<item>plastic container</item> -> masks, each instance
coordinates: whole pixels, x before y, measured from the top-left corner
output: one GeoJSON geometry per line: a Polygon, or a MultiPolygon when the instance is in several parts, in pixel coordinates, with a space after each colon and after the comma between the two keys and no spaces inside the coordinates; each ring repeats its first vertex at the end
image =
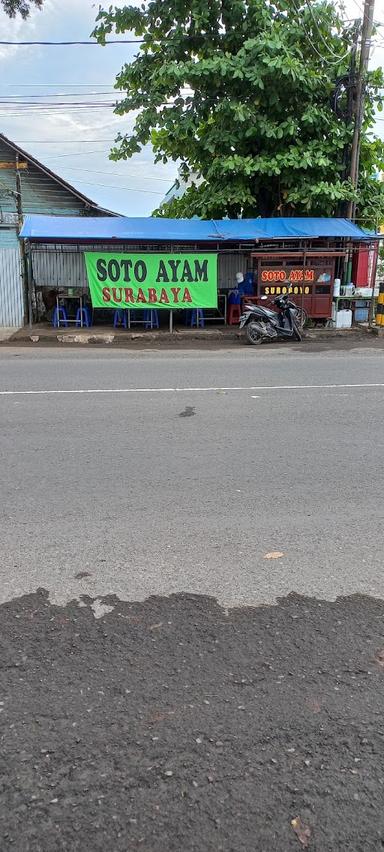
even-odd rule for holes
{"type": "Polygon", "coordinates": [[[355,288],[352,282],[348,284],[344,285],[343,291],[344,291],[341,295],[349,296],[349,297],[353,296],[355,292],[355,288]]]}
{"type": "Polygon", "coordinates": [[[347,310],[339,310],[336,316],[336,328],[351,328],[352,324],[352,310],[345,309],[347,310]]]}
{"type": "Polygon", "coordinates": [[[333,295],[335,297],[339,297],[340,295],[340,287],[341,283],[340,278],[335,278],[334,282],[333,295]]]}
{"type": "Polygon", "coordinates": [[[356,308],[354,313],[354,317],[356,322],[367,322],[368,320],[368,308],[364,307],[366,308],[356,308]]]}
{"type": "Polygon", "coordinates": [[[357,322],[368,322],[368,317],[369,309],[365,300],[360,300],[355,302],[354,320],[357,322]]]}
{"type": "Polygon", "coordinates": [[[372,296],[372,287],[364,287],[360,286],[355,288],[355,296],[360,296],[364,298],[365,299],[370,299],[372,296]]]}

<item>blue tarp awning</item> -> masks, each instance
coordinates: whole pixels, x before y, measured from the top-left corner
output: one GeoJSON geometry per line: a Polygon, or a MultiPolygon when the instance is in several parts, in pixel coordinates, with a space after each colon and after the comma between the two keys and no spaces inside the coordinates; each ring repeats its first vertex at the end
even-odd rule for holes
{"type": "Polygon", "coordinates": [[[323,218],[317,217],[285,218],[246,219],[240,220],[220,220],[215,222],[216,227],[221,233],[223,239],[244,241],[257,239],[266,240],[325,238],[337,238],[348,237],[354,239],[367,238],[367,234],[349,220],[341,218],[323,218]]]}
{"type": "Polygon", "coordinates": [[[86,217],[26,215],[20,236],[32,240],[49,240],[77,242],[91,241],[168,242],[182,243],[191,242],[243,242],[268,240],[330,238],[348,238],[356,240],[368,239],[369,235],[347,219],[339,218],[274,218],[219,220],[111,217],[86,217]]]}

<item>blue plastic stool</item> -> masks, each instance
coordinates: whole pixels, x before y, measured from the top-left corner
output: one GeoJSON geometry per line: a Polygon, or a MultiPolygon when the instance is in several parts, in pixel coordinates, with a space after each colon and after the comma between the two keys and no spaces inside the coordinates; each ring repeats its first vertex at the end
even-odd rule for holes
{"type": "Polygon", "coordinates": [[[57,305],[54,310],[53,315],[52,323],[53,327],[59,328],[61,323],[64,327],[68,327],[68,320],[67,313],[65,307],[61,306],[57,307],[57,305]]]}
{"type": "Polygon", "coordinates": [[[196,328],[200,327],[205,328],[204,313],[202,308],[192,309],[190,323],[191,328],[195,326],[196,328]]]}
{"type": "Polygon", "coordinates": [[[127,329],[127,311],[122,309],[118,310],[116,310],[114,314],[114,328],[121,326],[126,329],[127,329]]]}
{"type": "Polygon", "coordinates": [[[91,317],[88,308],[84,306],[84,307],[77,309],[76,318],[76,327],[81,327],[81,325],[88,328],[91,327],[91,317]]]}
{"type": "Polygon", "coordinates": [[[152,329],[154,328],[159,329],[159,322],[158,311],[155,309],[145,310],[144,314],[145,328],[148,329],[148,328],[152,329]]]}

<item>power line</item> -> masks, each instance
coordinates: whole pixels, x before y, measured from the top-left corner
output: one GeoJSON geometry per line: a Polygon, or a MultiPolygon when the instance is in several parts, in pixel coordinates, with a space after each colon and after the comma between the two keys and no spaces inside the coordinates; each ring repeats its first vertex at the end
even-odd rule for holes
{"type": "MultiPolygon", "coordinates": [[[[16,140],[16,144],[52,144],[56,145],[71,144],[79,144],[79,142],[82,144],[97,144],[103,142],[112,143],[117,141],[113,138],[109,139],[89,139],[59,140],[16,140]]],[[[92,153],[90,152],[82,152],[85,153],[92,153]]],[[[61,156],[68,156],[65,154],[61,156]]]]}
{"type": "Polygon", "coordinates": [[[94,91],[77,93],[73,92],[56,92],[33,94],[25,94],[25,93],[6,95],[1,95],[0,97],[11,103],[19,103],[19,98],[27,98],[36,99],[54,97],[84,97],[93,96],[98,97],[102,95],[109,95],[118,94],[116,90],[111,90],[107,91],[94,91]]]}
{"type": "Polygon", "coordinates": [[[314,22],[320,38],[322,42],[333,57],[337,58],[340,62],[348,56],[350,52],[349,49],[340,59],[338,56],[331,48],[324,38],[320,29],[318,21],[317,21],[312,8],[310,4],[310,0],[305,0],[307,6],[310,12],[312,18],[314,22]]]}
{"type": "Polygon", "coordinates": [[[138,172],[134,173],[130,172],[120,173],[107,172],[101,171],[97,169],[90,169],[79,167],[67,166],[65,169],[71,172],[74,171],[79,171],[82,173],[88,173],[98,175],[104,175],[113,178],[136,177],[140,179],[151,180],[165,182],[169,184],[173,178],[161,178],[138,174],[138,172]]]}
{"type": "Polygon", "coordinates": [[[95,83],[91,82],[83,83],[73,83],[64,81],[53,83],[38,82],[27,84],[29,83],[9,83],[2,80],[1,85],[9,87],[15,88],[22,87],[20,88],[43,87],[54,87],[58,86],[77,87],[86,87],[90,86],[94,87],[99,86],[104,87],[114,85],[111,83],[95,83]]]}
{"type": "MultiPolygon", "coordinates": [[[[68,165],[64,167],[66,171],[72,172],[75,171],[97,175],[104,175],[110,178],[116,178],[135,177],[140,179],[164,182],[169,184],[171,180],[175,180],[175,177],[164,178],[148,176],[149,175],[142,175],[137,172],[133,173],[133,172],[126,171],[123,173],[117,173],[101,171],[98,169],[90,169],[68,165]]],[[[23,179],[24,183],[33,186],[34,184],[41,185],[41,179],[37,175],[32,173],[27,170],[23,170],[23,179]]]]}
{"type": "Polygon", "coordinates": [[[138,188],[123,186],[107,185],[96,183],[84,181],[76,181],[81,185],[100,187],[105,188],[109,190],[118,190],[132,192],[138,192],[146,194],[155,194],[159,195],[164,196],[164,192],[153,190],[149,190],[138,188]]]}
{"type": "Polygon", "coordinates": [[[357,2],[357,0],[353,0],[353,1],[355,5],[359,11],[361,17],[363,14],[363,8],[360,3],[357,2]]]}
{"type": "Polygon", "coordinates": [[[0,46],[79,46],[91,46],[104,47],[105,45],[116,44],[140,44],[144,43],[145,39],[115,39],[113,40],[108,40],[102,43],[89,41],[20,41],[0,41],[0,46]]]}
{"type": "MultiPolygon", "coordinates": [[[[107,185],[101,183],[77,180],[77,184],[81,186],[81,185],[98,187],[105,188],[109,190],[118,190],[122,191],[135,192],[147,194],[155,194],[159,195],[164,196],[164,192],[159,190],[153,190],[146,189],[127,186],[115,185],[111,184],[107,185]]],[[[45,192],[49,198],[53,194],[48,190],[38,190],[41,192],[45,192]]],[[[28,185],[24,179],[23,183],[25,183],[24,189],[28,189],[28,185]]],[[[65,182],[68,183],[64,178],[61,179],[65,182]]],[[[60,199],[63,196],[59,195],[60,199]]]]}
{"type": "Polygon", "coordinates": [[[57,107],[63,107],[66,109],[70,107],[84,108],[88,109],[93,108],[116,107],[116,101],[82,101],[50,101],[42,103],[30,101],[5,101],[0,98],[0,106],[3,108],[8,107],[12,108],[16,107],[25,108],[31,108],[40,112],[57,107]]]}
{"type": "MultiPolygon", "coordinates": [[[[91,151],[87,151],[79,152],[75,151],[68,152],[64,154],[53,155],[49,155],[44,159],[51,160],[56,160],[60,158],[67,157],[89,156],[95,154],[106,153],[108,149],[98,149],[91,151]]],[[[57,144],[62,144],[60,143],[54,143],[57,144]]]]}
{"type": "Polygon", "coordinates": [[[49,107],[56,106],[66,107],[75,106],[77,107],[82,106],[87,107],[116,106],[116,100],[104,100],[100,101],[96,100],[84,100],[64,101],[56,100],[39,102],[41,101],[20,100],[16,101],[4,100],[0,94],[0,104],[4,107],[32,107],[38,110],[43,110],[49,107]]]}
{"type": "MultiPolygon", "coordinates": [[[[0,101],[0,112],[3,116],[20,117],[25,113],[51,114],[79,112],[84,111],[88,112],[106,109],[115,109],[122,101],[108,101],[100,102],[96,101],[84,102],[79,101],[67,102],[52,101],[43,103],[25,102],[17,101],[19,102],[0,101]],[[20,110],[17,112],[9,112],[9,110],[16,107],[20,110]]],[[[166,108],[173,108],[175,105],[174,100],[157,105],[166,108]]],[[[207,97],[205,101],[210,102],[217,103],[217,99],[207,97]]]]}
{"type": "MultiPolygon", "coordinates": [[[[144,189],[140,187],[126,186],[109,184],[107,185],[96,182],[78,181],[74,184],[70,184],[69,181],[62,178],[63,183],[67,183],[67,187],[63,186],[61,193],[60,191],[52,192],[48,190],[42,190],[38,189],[40,199],[50,200],[56,202],[63,200],[63,195],[68,192],[68,185],[77,190],[80,194],[84,194],[79,187],[83,185],[93,187],[104,188],[110,191],[118,190],[126,192],[131,192],[164,196],[166,191],[144,189]]],[[[41,201],[36,200],[27,203],[29,204],[41,207],[41,201]]],[[[23,185],[24,192],[28,191],[28,185],[23,185]]]]}
{"type": "MultiPolygon", "coordinates": [[[[331,61],[329,60],[320,53],[315,45],[314,45],[308,30],[305,26],[299,9],[294,1],[292,0],[292,4],[298,16],[301,20],[301,24],[309,42],[312,48],[317,55],[322,61],[322,62],[330,67],[333,67],[341,64],[341,63],[345,57],[342,57],[339,59],[331,61]]],[[[345,56],[349,56],[349,50],[348,52],[345,56]]]]}
{"type": "Polygon", "coordinates": [[[58,101],[54,102],[49,102],[42,104],[34,102],[22,102],[14,103],[5,102],[0,99],[0,108],[6,115],[7,111],[7,108],[14,111],[15,107],[20,107],[20,112],[29,111],[43,113],[54,110],[57,111],[69,111],[81,109],[91,110],[98,109],[111,108],[116,106],[116,102],[62,102],[58,101]]]}
{"type": "Polygon", "coordinates": [[[17,112],[11,112],[3,107],[5,106],[0,107],[0,114],[5,118],[11,117],[16,118],[21,118],[26,115],[32,115],[36,114],[41,115],[58,115],[62,114],[65,115],[75,113],[87,113],[106,110],[109,110],[113,107],[106,105],[92,107],[86,106],[77,107],[71,106],[66,109],[61,106],[55,109],[52,105],[46,109],[40,108],[24,107],[17,112]]]}

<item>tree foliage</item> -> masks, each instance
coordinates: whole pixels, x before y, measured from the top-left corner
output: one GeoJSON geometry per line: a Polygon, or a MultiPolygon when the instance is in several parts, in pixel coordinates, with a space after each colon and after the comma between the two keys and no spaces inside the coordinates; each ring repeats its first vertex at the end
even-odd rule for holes
{"type": "Polygon", "coordinates": [[[352,196],[358,201],[358,216],[372,222],[372,207],[376,217],[384,213],[383,185],[373,178],[374,171],[384,167],[384,145],[371,135],[375,110],[380,103],[381,70],[370,76],[363,136],[359,190],[355,193],[347,175],[346,154],[352,135],[352,124],[345,119],[345,94],[335,103],[335,91],[343,91],[339,81],[348,73],[349,54],[353,38],[353,26],[345,24],[331,0],[308,3],[304,0],[151,0],[143,5],[100,10],[94,34],[102,44],[110,33],[132,32],[143,41],[134,60],[122,67],[115,86],[126,94],[115,109],[120,116],[135,110],[137,114],[132,135],[119,137],[111,153],[112,159],[128,159],[151,141],[156,161],[179,161],[183,177],[195,173],[202,181],[190,187],[184,196],[157,212],[161,215],[215,217],[290,215],[335,215],[352,196]]]}
{"type": "Polygon", "coordinates": [[[41,8],[43,4],[43,0],[0,0],[0,4],[3,8],[7,15],[14,17],[19,13],[23,18],[27,18],[31,10],[32,6],[37,6],[35,7],[41,8]]]}

